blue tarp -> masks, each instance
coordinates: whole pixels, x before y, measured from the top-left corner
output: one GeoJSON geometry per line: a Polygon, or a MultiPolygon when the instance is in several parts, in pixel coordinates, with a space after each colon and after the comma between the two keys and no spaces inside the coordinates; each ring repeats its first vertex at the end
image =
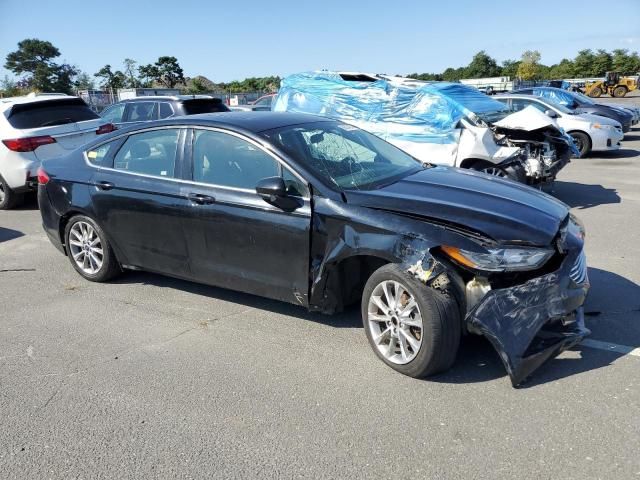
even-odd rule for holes
{"type": "Polygon", "coordinates": [[[381,79],[373,82],[359,81],[346,81],[337,73],[323,71],[295,74],[283,79],[280,90],[272,105],[272,110],[316,114],[343,121],[356,125],[387,140],[399,140],[430,143],[456,143],[458,135],[455,129],[461,117],[503,111],[507,109],[505,105],[494,100],[472,87],[456,83],[438,82],[430,83],[381,79]]]}
{"type": "Polygon", "coordinates": [[[570,92],[562,89],[549,87],[544,88],[533,88],[532,92],[533,95],[548,99],[554,102],[565,106],[574,104],[574,98],[570,92]]]}

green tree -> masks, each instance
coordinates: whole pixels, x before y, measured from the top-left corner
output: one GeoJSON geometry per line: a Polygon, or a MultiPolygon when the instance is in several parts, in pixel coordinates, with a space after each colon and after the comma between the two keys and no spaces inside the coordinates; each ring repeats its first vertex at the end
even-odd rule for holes
{"type": "Polygon", "coordinates": [[[620,72],[625,75],[637,75],[640,71],[640,58],[637,52],[629,53],[628,49],[616,49],[612,51],[612,70],[620,72]]]}
{"type": "Polygon", "coordinates": [[[476,78],[500,76],[502,72],[500,67],[497,64],[496,60],[491,57],[483,50],[474,55],[473,59],[464,71],[465,78],[476,78]]]}
{"type": "Polygon", "coordinates": [[[577,77],[592,77],[597,75],[597,72],[593,69],[595,56],[590,49],[584,49],[579,51],[573,62],[574,64],[574,70],[577,77]]]}
{"type": "Polygon", "coordinates": [[[140,82],[136,75],[137,69],[136,67],[137,63],[135,60],[126,57],[123,63],[124,65],[124,74],[127,79],[126,86],[129,88],[136,88],[140,86],[140,82]]]}
{"type": "Polygon", "coordinates": [[[90,90],[95,89],[95,82],[93,78],[88,74],[86,72],[78,71],[78,74],[74,82],[75,89],[80,90],[90,90]]]}
{"type": "Polygon", "coordinates": [[[516,78],[518,68],[521,62],[517,60],[506,60],[502,64],[501,76],[508,76],[512,78],[516,78]]]}
{"type": "Polygon", "coordinates": [[[556,79],[575,78],[575,70],[574,65],[572,60],[566,59],[562,59],[560,63],[551,66],[549,70],[548,77],[550,79],[556,79]]]}
{"type": "Polygon", "coordinates": [[[15,80],[6,75],[0,82],[0,97],[8,97],[17,96],[22,93],[20,88],[15,80]]]}
{"type": "Polygon", "coordinates": [[[448,67],[443,73],[441,78],[445,81],[454,82],[466,77],[465,76],[465,67],[456,68],[448,67]]]}
{"type": "Polygon", "coordinates": [[[139,69],[140,76],[152,82],[156,82],[159,84],[169,88],[173,88],[179,83],[184,84],[185,80],[182,69],[179,64],[176,57],[170,56],[161,56],[155,64],[151,64],[140,66],[139,69]]]}
{"type": "Polygon", "coordinates": [[[522,55],[520,63],[517,70],[517,76],[524,80],[534,80],[542,77],[542,69],[540,64],[541,54],[537,51],[526,50],[522,55]]]}
{"type": "Polygon", "coordinates": [[[607,71],[611,71],[613,66],[612,55],[606,51],[602,49],[598,49],[595,54],[593,58],[592,70],[596,76],[604,76],[607,71]]]}
{"type": "Polygon", "coordinates": [[[5,68],[19,75],[27,75],[24,79],[29,88],[41,91],[71,93],[73,86],[73,79],[77,72],[76,68],[67,64],[59,65],[52,60],[60,55],[60,51],[50,42],[37,39],[25,39],[18,43],[18,50],[7,54],[5,68]]]}
{"type": "Polygon", "coordinates": [[[120,88],[125,88],[127,82],[127,78],[124,73],[119,70],[113,72],[111,69],[111,65],[107,64],[94,74],[94,76],[102,79],[101,84],[100,84],[102,88],[114,90],[114,91],[120,88]]]}

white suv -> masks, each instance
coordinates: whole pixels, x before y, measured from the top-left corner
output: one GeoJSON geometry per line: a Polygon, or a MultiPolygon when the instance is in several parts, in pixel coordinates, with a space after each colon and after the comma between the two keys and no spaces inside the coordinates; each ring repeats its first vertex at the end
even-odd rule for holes
{"type": "Polygon", "coordinates": [[[107,123],[91,110],[81,98],[61,94],[30,94],[23,97],[0,98],[0,209],[9,209],[21,203],[24,193],[37,187],[37,170],[43,160],[59,156],[77,148],[101,134],[113,131],[116,127],[107,123]]]}

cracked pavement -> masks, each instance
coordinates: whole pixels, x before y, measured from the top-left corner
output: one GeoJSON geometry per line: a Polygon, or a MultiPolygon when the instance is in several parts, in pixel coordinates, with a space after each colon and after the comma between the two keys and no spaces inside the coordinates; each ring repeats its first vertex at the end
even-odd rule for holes
{"type": "MultiPolygon", "coordinates": [[[[47,240],[34,202],[19,210],[0,213],[0,478],[341,478],[595,478],[640,478],[640,358],[582,346],[565,353],[539,370],[525,388],[513,389],[495,352],[484,339],[465,339],[454,369],[429,381],[414,380],[395,373],[377,360],[368,345],[356,309],[331,317],[308,313],[298,307],[256,297],[134,271],[104,286],[83,281],[47,240]]],[[[586,307],[592,339],[636,348],[640,346],[640,221],[640,129],[633,130],[622,152],[573,161],[560,175],[555,192],[585,221],[592,290],[586,307]]]]}

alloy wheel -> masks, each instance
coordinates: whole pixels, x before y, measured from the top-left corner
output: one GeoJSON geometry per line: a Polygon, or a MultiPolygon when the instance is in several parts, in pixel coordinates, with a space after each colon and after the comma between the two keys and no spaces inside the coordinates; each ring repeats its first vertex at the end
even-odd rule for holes
{"type": "Polygon", "coordinates": [[[407,288],[399,282],[392,280],[387,280],[378,284],[374,289],[368,301],[368,326],[374,343],[381,354],[389,361],[395,364],[407,364],[415,358],[421,348],[423,337],[423,325],[421,313],[418,304],[407,288]]]}
{"type": "Polygon", "coordinates": [[[0,184],[0,205],[3,201],[4,203],[6,192],[5,194],[4,186],[1,181],[0,184]]]}
{"type": "Polygon", "coordinates": [[[103,265],[104,255],[102,241],[93,226],[86,222],[82,221],[77,221],[71,228],[69,232],[69,248],[73,259],[78,267],[85,273],[90,275],[94,275],[99,272],[103,265]]]}
{"type": "Polygon", "coordinates": [[[497,167],[488,167],[482,170],[482,172],[483,172],[490,175],[501,177],[506,177],[507,175],[505,171],[504,170],[497,167]]]}

